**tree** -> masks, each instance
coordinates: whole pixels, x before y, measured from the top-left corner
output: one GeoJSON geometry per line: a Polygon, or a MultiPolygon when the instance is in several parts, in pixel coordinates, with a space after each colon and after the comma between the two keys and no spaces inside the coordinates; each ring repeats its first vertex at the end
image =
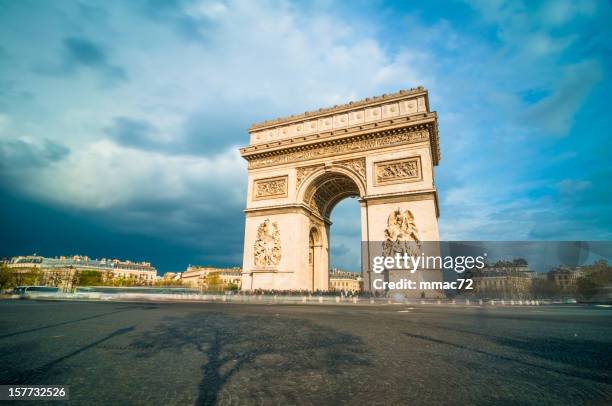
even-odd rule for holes
{"type": "Polygon", "coordinates": [[[595,295],[601,286],[593,278],[587,277],[579,277],[576,283],[577,285],[577,293],[582,297],[588,299],[595,295]]]}
{"type": "Polygon", "coordinates": [[[99,286],[103,284],[103,276],[101,272],[95,271],[81,271],[78,275],[78,280],[77,284],[80,286],[99,286]]]}
{"type": "Polygon", "coordinates": [[[14,275],[12,271],[9,267],[4,264],[0,267],[0,290],[8,289],[13,287],[17,285],[15,285],[15,280],[14,275]]]}
{"type": "Polygon", "coordinates": [[[535,278],[532,283],[532,295],[538,298],[551,297],[558,295],[560,292],[558,287],[553,280],[551,280],[548,278],[535,278]]]}
{"type": "Polygon", "coordinates": [[[153,286],[164,287],[184,287],[186,286],[184,282],[180,280],[174,280],[172,279],[168,280],[160,279],[162,280],[158,280],[153,283],[153,286]]]}
{"type": "Polygon", "coordinates": [[[217,291],[221,290],[223,286],[222,282],[218,273],[209,273],[203,280],[203,284],[206,288],[206,290],[213,291],[217,291]]]}
{"type": "Polygon", "coordinates": [[[577,279],[577,292],[582,297],[588,299],[595,295],[602,289],[606,287],[612,286],[612,267],[609,266],[606,260],[599,260],[588,266],[584,267],[585,275],[577,279]]]}
{"type": "Polygon", "coordinates": [[[15,286],[37,285],[41,277],[41,273],[38,268],[34,267],[35,268],[12,268],[11,271],[12,271],[15,283],[15,286]]]}

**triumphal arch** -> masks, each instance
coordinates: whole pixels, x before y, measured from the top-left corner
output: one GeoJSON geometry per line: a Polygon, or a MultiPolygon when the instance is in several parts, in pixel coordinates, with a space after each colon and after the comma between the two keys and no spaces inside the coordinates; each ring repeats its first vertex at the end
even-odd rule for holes
{"type": "MultiPolygon", "coordinates": [[[[248,162],[248,183],[242,279],[242,289],[328,290],[330,214],[335,205],[344,198],[357,197],[360,203],[361,238],[365,245],[369,242],[391,244],[406,240],[415,242],[439,240],[438,223],[439,210],[434,178],[434,168],[440,160],[437,114],[430,110],[427,91],[421,87],[269,121],[253,125],[249,130],[251,143],[239,151],[248,162]]],[[[364,288],[370,291],[374,274],[368,265],[368,249],[362,249],[364,288]]]]}

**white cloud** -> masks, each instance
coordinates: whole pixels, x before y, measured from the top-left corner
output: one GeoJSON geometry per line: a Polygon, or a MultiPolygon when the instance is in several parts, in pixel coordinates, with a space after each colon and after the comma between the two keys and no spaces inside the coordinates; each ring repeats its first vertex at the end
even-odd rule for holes
{"type": "MultiPolygon", "coordinates": [[[[235,149],[247,140],[246,127],[252,122],[424,84],[431,92],[431,106],[440,112],[443,161],[436,174],[441,185],[443,238],[528,238],[537,204],[525,199],[525,190],[508,191],[498,185],[523,184],[529,168],[514,156],[513,143],[535,128],[565,135],[571,128],[574,116],[602,74],[599,62],[589,59],[563,66],[557,59],[578,41],[575,33],[554,31],[598,11],[593,3],[547,2],[538,13],[530,13],[522,3],[484,1],[473,5],[487,23],[495,27],[500,45],[474,36],[447,21],[426,24],[411,17],[396,38],[378,39],[376,23],[314,9],[303,10],[291,3],[247,2],[191,2],[167,18],[151,19],[120,3],[113,3],[106,25],[90,26],[77,18],[67,24],[51,25],[52,33],[46,33],[44,24],[39,27],[41,38],[28,38],[28,43],[59,43],[74,30],[106,44],[113,63],[126,69],[128,81],[112,88],[103,88],[89,70],[71,78],[32,76],[27,66],[52,61],[59,49],[49,46],[37,53],[10,52],[16,59],[9,78],[36,96],[26,104],[16,105],[0,119],[3,139],[32,139],[40,143],[47,139],[70,148],[69,157],[42,168],[33,167],[1,175],[27,193],[66,207],[111,214],[121,223],[139,229],[150,227],[153,234],[170,223],[175,229],[192,230],[219,214],[219,199],[239,217],[244,202],[245,164],[235,149]],[[140,150],[111,143],[104,130],[119,116],[146,121],[156,128],[156,136],[168,149],[140,150]],[[206,150],[206,144],[190,151],[172,149],[172,143],[193,142],[209,139],[224,148],[206,150]],[[195,25],[198,37],[188,41],[171,26],[185,21],[195,25]],[[531,107],[521,99],[521,93],[535,89],[549,94],[531,107]],[[154,203],[170,202],[162,217],[154,203]],[[195,120],[197,124],[190,140],[185,128],[195,120]],[[478,187],[465,187],[478,178],[478,187]]],[[[338,223],[337,228],[349,230],[351,225],[338,223]]]]}
{"type": "MultiPolygon", "coordinates": [[[[187,41],[168,30],[168,25],[113,10],[108,29],[122,40],[108,47],[114,61],[126,69],[129,80],[125,84],[101,90],[97,82],[87,80],[87,73],[75,79],[39,78],[31,89],[47,113],[41,117],[26,117],[14,131],[22,137],[27,126],[35,125],[29,133],[40,138],[43,130],[46,137],[70,147],[72,152],[68,158],[40,171],[34,169],[21,173],[13,173],[14,183],[32,195],[64,205],[99,210],[128,205],[144,196],[163,200],[172,196],[191,196],[186,184],[201,184],[199,191],[216,179],[223,179],[231,185],[244,183],[244,164],[235,151],[239,143],[246,141],[246,127],[250,122],[275,115],[287,114],[416,85],[421,74],[410,62],[412,57],[406,50],[393,56],[384,51],[376,39],[359,34],[358,25],[350,26],[343,20],[321,13],[302,13],[286,4],[239,2],[198,2],[187,4],[179,13],[201,22],[206,38],[200,43],[187,41]],[[200,152],[178,155],[162,151],[143,151],[121,147],[107,140],[104,132],[118,115],[146,121],[157,129],[156,135],[163,143],[184,142],[186,122],[204,110],[207,117],[220,117],[219,141],[228,144],[219,153],[202,156],[200,152]],[[242,133],[224,133],[223,124],[238,120],[245,126],[242,133]],[[56,102],[60,88],[64,96],[56,102]]],[[[100,40],[104,35],[91,31],[92,39],[100,40]]],[[[213,134],[203,132],[198,136],[205,139],[213,134]]],[[[204,195],[201,199],[215,199],[204,195]]]]}
{"type": "MultiPolygon", "coordinates": [[[[85,148],[74,152],[66,159],[57,163],[23,186],[32,194],[67,205],[83,209],[106,209],[116,206],[128,205],[131,201],[140,201],[144,199],[155,201],[191,199],[211,188],[226,188],[227,183],[236,186],[226,190],[232,199],[229,204],[237,204],[243,198],[238,196],[243,187],[247,167],[234,149],[210,158],[184,156],[169,156],[159,153],[121,147],[108,141],[104,140],[89,145],[85,148]]],[[[203,199],[207,196],[197,196],[203,199]]]]}
{"type": "Polygon", "coordinates": [[[573,123],[573,118],[587,96],[596,83],[602,78],[602,74],[600,66],[598,62],[593,60],[587,60],[574,65],[567,66],[563,70],[563,74],[558,82],[554,93],[540,101],[528,109],[525,113],[525,117],[528,122],[550,133],[558,135],[566,135],[569,131],[573,123]]]}

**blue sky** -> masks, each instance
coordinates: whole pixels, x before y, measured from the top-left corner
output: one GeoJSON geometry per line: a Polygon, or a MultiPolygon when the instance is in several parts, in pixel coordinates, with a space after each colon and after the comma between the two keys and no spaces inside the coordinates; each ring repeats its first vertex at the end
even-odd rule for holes
{"type": "MultiPolygon", "coordinates": [[[[0,257],[36,252],[48,256],[77,253],[93,256],[151,260],[161,271],[179,271],[189,263],[239,266],[241,262],[247,167],[236,150],[247,143],[247,128],[254,122],[422,85],[430,91],[431,107],[439,113],[442,159],[435,172],[441,207],[440,228],[444,240],[612,240],[612,210],[609,96],[611,92],[612,12],[608,1],[505,2],[501,1],[361,2],[215,1],[0,1],[0,257]]],[[[359,267],[357,203],[347,199],[333,212],[332,264],[354,270],[359,267]]]]}

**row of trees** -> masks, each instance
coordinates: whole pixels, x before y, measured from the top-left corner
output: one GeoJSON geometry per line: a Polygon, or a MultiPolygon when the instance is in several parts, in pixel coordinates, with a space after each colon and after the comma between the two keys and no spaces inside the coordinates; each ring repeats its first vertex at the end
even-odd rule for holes
{"type": "Polygon", "coordinates": [[[600,293],[607,288],[612,290],[612,266],[609,266],[607,261],[603,260],[600,260],[589,266],[585,267],[585,275],[577,279],[576,288],[577,292],[581,297],[589,299],[600,293]]]}
{"type": "Polygon", "coordinates": [[[490,278],[486,286],[472,291],[464,290],[462,294],[471,294],[482,297],[517,298],[555,298],[570,297],[578,299],[588,300],[600,294],[606,294],[606,289],[612,289],[612,268],[606,260],[600,260],[580,268],[581,276],[577,278],[573,275],[574,270],[557,269],[546,275],[541,275],[532,279],[519,268],[527,265],[527,261],[519,258],[512,261],[500,261],[490,265],[488,270],[472,271],[466,274],[467,278],[477,277],[490,278]],[[502,275],[491,275],[487,271],[492,269],[501,269],[502,275]],[[561,281],[556,281],[554,275],[563,278],[565,271],[568,278],[561,281]]]}
{"type": "Polygon", "coordinates": [[[3,264],[0,268],[0,290],[8,290],[18,286],[36,285],[55,286],[69,290],[77,286],[143,286],[150,285],[150,281],[137,278],[123,278],[113,277],[112,273],[91,270],[79,271],[71,269],[64,269],[53,271],[42,271],[37,268],[12,268],[3,264]]]}
{"type": "MultiPolygon", "coordinates": [[[[153,281],[136,278],[124,278],[114,277],[111,272],[104,272],[92,270],[77,271],[73,269],[64,269],[53,271],[42,271],[37,268],[11,268],[3,264],[0,268],[0,290],[8,290],[17,286],[36,285],[54,286],[69,290],[77,286],[103,286],[126,287],[145,286],[194,288],[180,280],[165,279],[153,281]]],[[[233,283],[225,284],[217,273],[212,273],[200,280],[197,287],[203,291],[219,292],[224,291],[239,291],[239,286],[233,283]]]]}
{"type": "MultiPolygon", "coordinates": [[[[199,279],[196,287],[202,291],[212,292],[233,291],[235,292],[239,290],[239,286],[234,283],[224,283],[219,275],[213,272],[199,279]]],[[[162,279],[156,283],[156,286],[165,287],[178,287],[193,288],[194,286],[190,284],[187,284],[180,279],[162,279]]]]}
{"type": "Polygon", "coordinates": [[[15,270],[9,267],[4,264],[0,265],[0,291],[9,289],[13,288],[17,286],[30,285],[34,285],[38,282],[41,277],[41,271],[35,268],[33,269],[26,269],[21,272],[15,272],[15,270]]]}
{"type": "Polygon", "coordinates": [[[606,289],[612,289],[612,268],[606,260],[599,260],[590,265],[584,266],[581,269],[583,274],[575,280],[575,282],[564,288],[560,286],[551,278],[535,279],[533,285],[533,292],[540,297],[571,296],[582,299],[590,299],[606,289]]]}

